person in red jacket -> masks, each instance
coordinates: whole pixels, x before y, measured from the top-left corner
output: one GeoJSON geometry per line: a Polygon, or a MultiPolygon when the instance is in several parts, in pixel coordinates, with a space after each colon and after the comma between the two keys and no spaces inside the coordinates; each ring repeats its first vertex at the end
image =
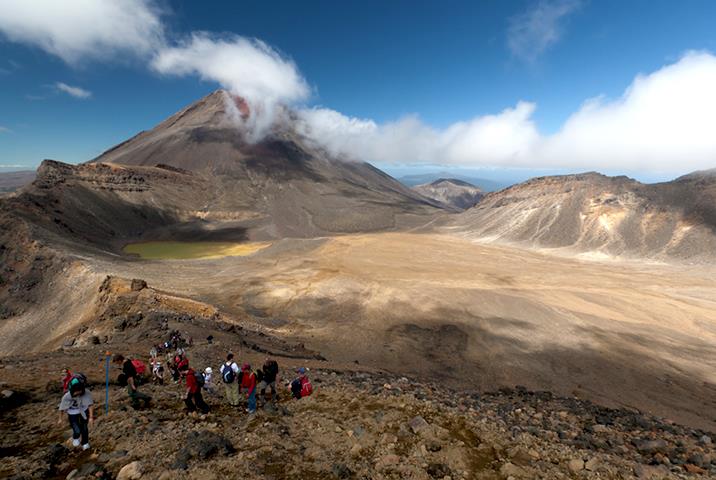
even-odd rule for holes
{"type": "Polygon", "coordinates": [[[309,396],[313,391],[311,382],[307,375],[307,371],[305,367],[300,367],[297,371],[299,376],[291,382],[289,387],[291,391],[294,398],[299,399],[309,396]]]}
{"type": "Polygon", "coordinates": [[[241,383],[239,389],[240,393],[242,388],[245,388],[247,393],[248,407],[247,411],[251,414],[255,413],[256,409],[256,376],[249,364],[244,364],[242,367],[242,372],[241,383]]]}
{"type": "Polygon", "coordinates": [[[199,373],[195,372],[193,368],[189,367],[183,374],[186,380],[187,390],[187,395],[185,399],[185,403],[187,408],[190,413],[199,410],[204,414],[209,413],[209,407],[203,399],[201,391],[203,384],[203,376],[199,373]]]}
{"type": "Polygon", "coordinates": [[[68,390],[69,384],[72,379],[72,374],[69,368],[65,367],[62,371],[62,385],[63,393],[66,393],[68,390]]]}

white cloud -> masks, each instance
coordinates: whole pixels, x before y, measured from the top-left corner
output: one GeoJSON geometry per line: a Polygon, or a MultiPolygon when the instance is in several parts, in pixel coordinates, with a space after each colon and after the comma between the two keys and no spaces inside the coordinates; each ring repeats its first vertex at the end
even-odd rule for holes
{"type": "Polygon", "coordinates": [[[194,32],[189,38],[176,46],[161,49],[152,62],[152,67],[159,73],[178,76],[195,75],[204,80],[217,82],[232,93],[246,99],[251,111],[250,120],[257,123],[251,126],[255,133],[263,131],[271,124],[280,105],[294,103],[308,98],[310,89],[294,63],[262,41],[238,36],[217,37],[205,32],[194,32]]]}
{"type": "Polygon", "coordinates": [[[38,47],[70,64],[77,64],[83,59],[105,60],[121,53],[143,56],[150,54],[163,43],[163,26],[157,9],[151,0],[0,0],[0,32],[11,41],[38,47]]]}
{"type": "Polygon", "coordinates": [[[11,133],[12,131],[12,130],[6,127],[2,126],[0,126],[0,133],[11,133]]]}
{"type": "Polygon", "coordinates": [[[499,114],[477,117],[469,121],[456,123],[443,131],[425,125],[416,115],[380,126],[371,120],[350,118],[330,109],[305,109],[299,111],[299,131],[334,154],[346,158],[377,162],[388,162],[403,163],[508,164],[525,155],[539,138],[537,131],[530,119],[535,104],[520,102],[516,107],[507,109],[499,114]]]}
{"type": "Polygon", "coordinates": [[[716,167],[716,135],[712,132],[716,121],[716,58],[712,53],[687,53],[676,63],[664,67],[650,74],[637,76],[621,97],[610,101],[600,97],[586,101],[580,109],[570,116],[558,132],[550,136],[541,135],[532,117],[536,105],[524,101],[495,115],[482,116],[441,129],[435,129],[412,117],[381,125],[371,120],[351,118],[329,109],[308,109],[299,111],[300,131],[331,152],[344,157],[375,162],[453,164],[467,166],[600,169],[656,171],[682,171],[716,167]]]}
{"type": "Polygon", "coordinates": [[[595,165],[604,168],[623,168],[653,170],[691,169],[716,167],[716,135],[713,130],[716,123],[716,57],[708,53],[691,52],[682,57],[677,63],[666,66],[650,75],[638,75],[620,98],[610,101],[600,97],[589,100],[567,120],[559,132],[544,141],[537,152],[538,158],[563,164],[595,165]]]}
{"type": "Polygon", "coordinates": [[[582,4],[581,0],[541,0],[529,10],[511,19],[507,34],[507,45],[514,55],[528,62],[533,62],[548,48],[558,42],[562,35],[562,27],[561,23],[568,16],[576,11],[582,4]]]}
{"type": "Polygon", "coordinates": [[[79,87],[71,86],[62,82],[56,82],[54,87],[58,90],[68,94],[76,98],[83,99],[87,99],[92,96],[92,92],[79,87]]]}

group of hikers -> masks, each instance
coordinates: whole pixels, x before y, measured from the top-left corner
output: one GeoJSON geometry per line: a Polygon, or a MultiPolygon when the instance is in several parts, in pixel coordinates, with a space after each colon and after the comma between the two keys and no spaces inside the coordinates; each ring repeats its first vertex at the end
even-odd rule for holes
{"type": "MultiPolygon", "coordinates": [[[[248,362],[240,366],[234,359],[234,354],[229,352],[219,370],[220,382],[224,384],[224,394],[229,405],[238,408],[241,404],[240,400],[242,392],[246,395],[246,411],[250,414],[256,413],[257,400],[263,403],[276,403],[279,399],[277,388],[279,369],[278,363],[273,358],[266,358],[262,367],[254,370],[248,362]]],[[[161,351],[167,350],[166,362],[175,383],[184,384],[186,392],[184,403],[189,414],[208,414],[210,409],[203,397],[203,390],[212,395],[216,393],[213,372],[211,366],[197,372],[190,364],[183,346],[173,336],[173,341],[163,345],[153,347],[150,353],[152,369],[151,380],[156,384],[164,385],[164,368],[158,356],[161,351]]],[[[72,373],[68,367],[62,371],[62,382],[63,394],[59,407],[61,424],[64,413],[72,429],[72,446],[89,449],[89,427],[94,423],[94,415],[92,394],[87,386],[87,379],[82,373],[72,373]]],[[[141,392],[139,388],[147,379],[146,365],[140,360],[126,357],[121,354],[115,354],[112,361],[122,370],[118,377],[119,384],[126,387],[131,406],[136,409],[150,407],[152,398],[145,393],[141,392]]],[[[286,384],[293,399],[299,399],[312,394],[312,386],[305,367],[297,368],[297,375],[291,382],[286,384]]]]}

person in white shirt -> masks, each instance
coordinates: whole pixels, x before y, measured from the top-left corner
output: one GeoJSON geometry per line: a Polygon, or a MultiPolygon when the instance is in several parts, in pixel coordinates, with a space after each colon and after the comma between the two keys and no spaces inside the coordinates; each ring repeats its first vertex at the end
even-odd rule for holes
{"type": "Polygon", "coordinates": [[[204,379],[204,389],[209,393],[213,395],[214,393],[213,375],[213,371],[211,367],[206,367],[203,373],[204,379]]]}
{"type": "Polygon", "coordinates": [[[59,407],[60,415],[58,422],[61,426],[63,413],[66,414],[73,432],[72,439],[73,446],[78,447],[81,443],[83,451],[89,449],[89,427],[93,426],[94,418],[93,401],[91,392],[85,386],[86,381],[83,375],[76,375],[70,380],[68,390],[62,397],[59,407]]]}

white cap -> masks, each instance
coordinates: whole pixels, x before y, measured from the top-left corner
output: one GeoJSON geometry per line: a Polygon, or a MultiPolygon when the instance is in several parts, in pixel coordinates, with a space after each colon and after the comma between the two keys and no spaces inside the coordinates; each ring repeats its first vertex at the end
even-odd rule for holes
{"type": "Polygon", "coordinates": [[[207,367],[205,370],[205,373],[210,374],[212,373],[212,369],[211,367],[207,367]]]}

